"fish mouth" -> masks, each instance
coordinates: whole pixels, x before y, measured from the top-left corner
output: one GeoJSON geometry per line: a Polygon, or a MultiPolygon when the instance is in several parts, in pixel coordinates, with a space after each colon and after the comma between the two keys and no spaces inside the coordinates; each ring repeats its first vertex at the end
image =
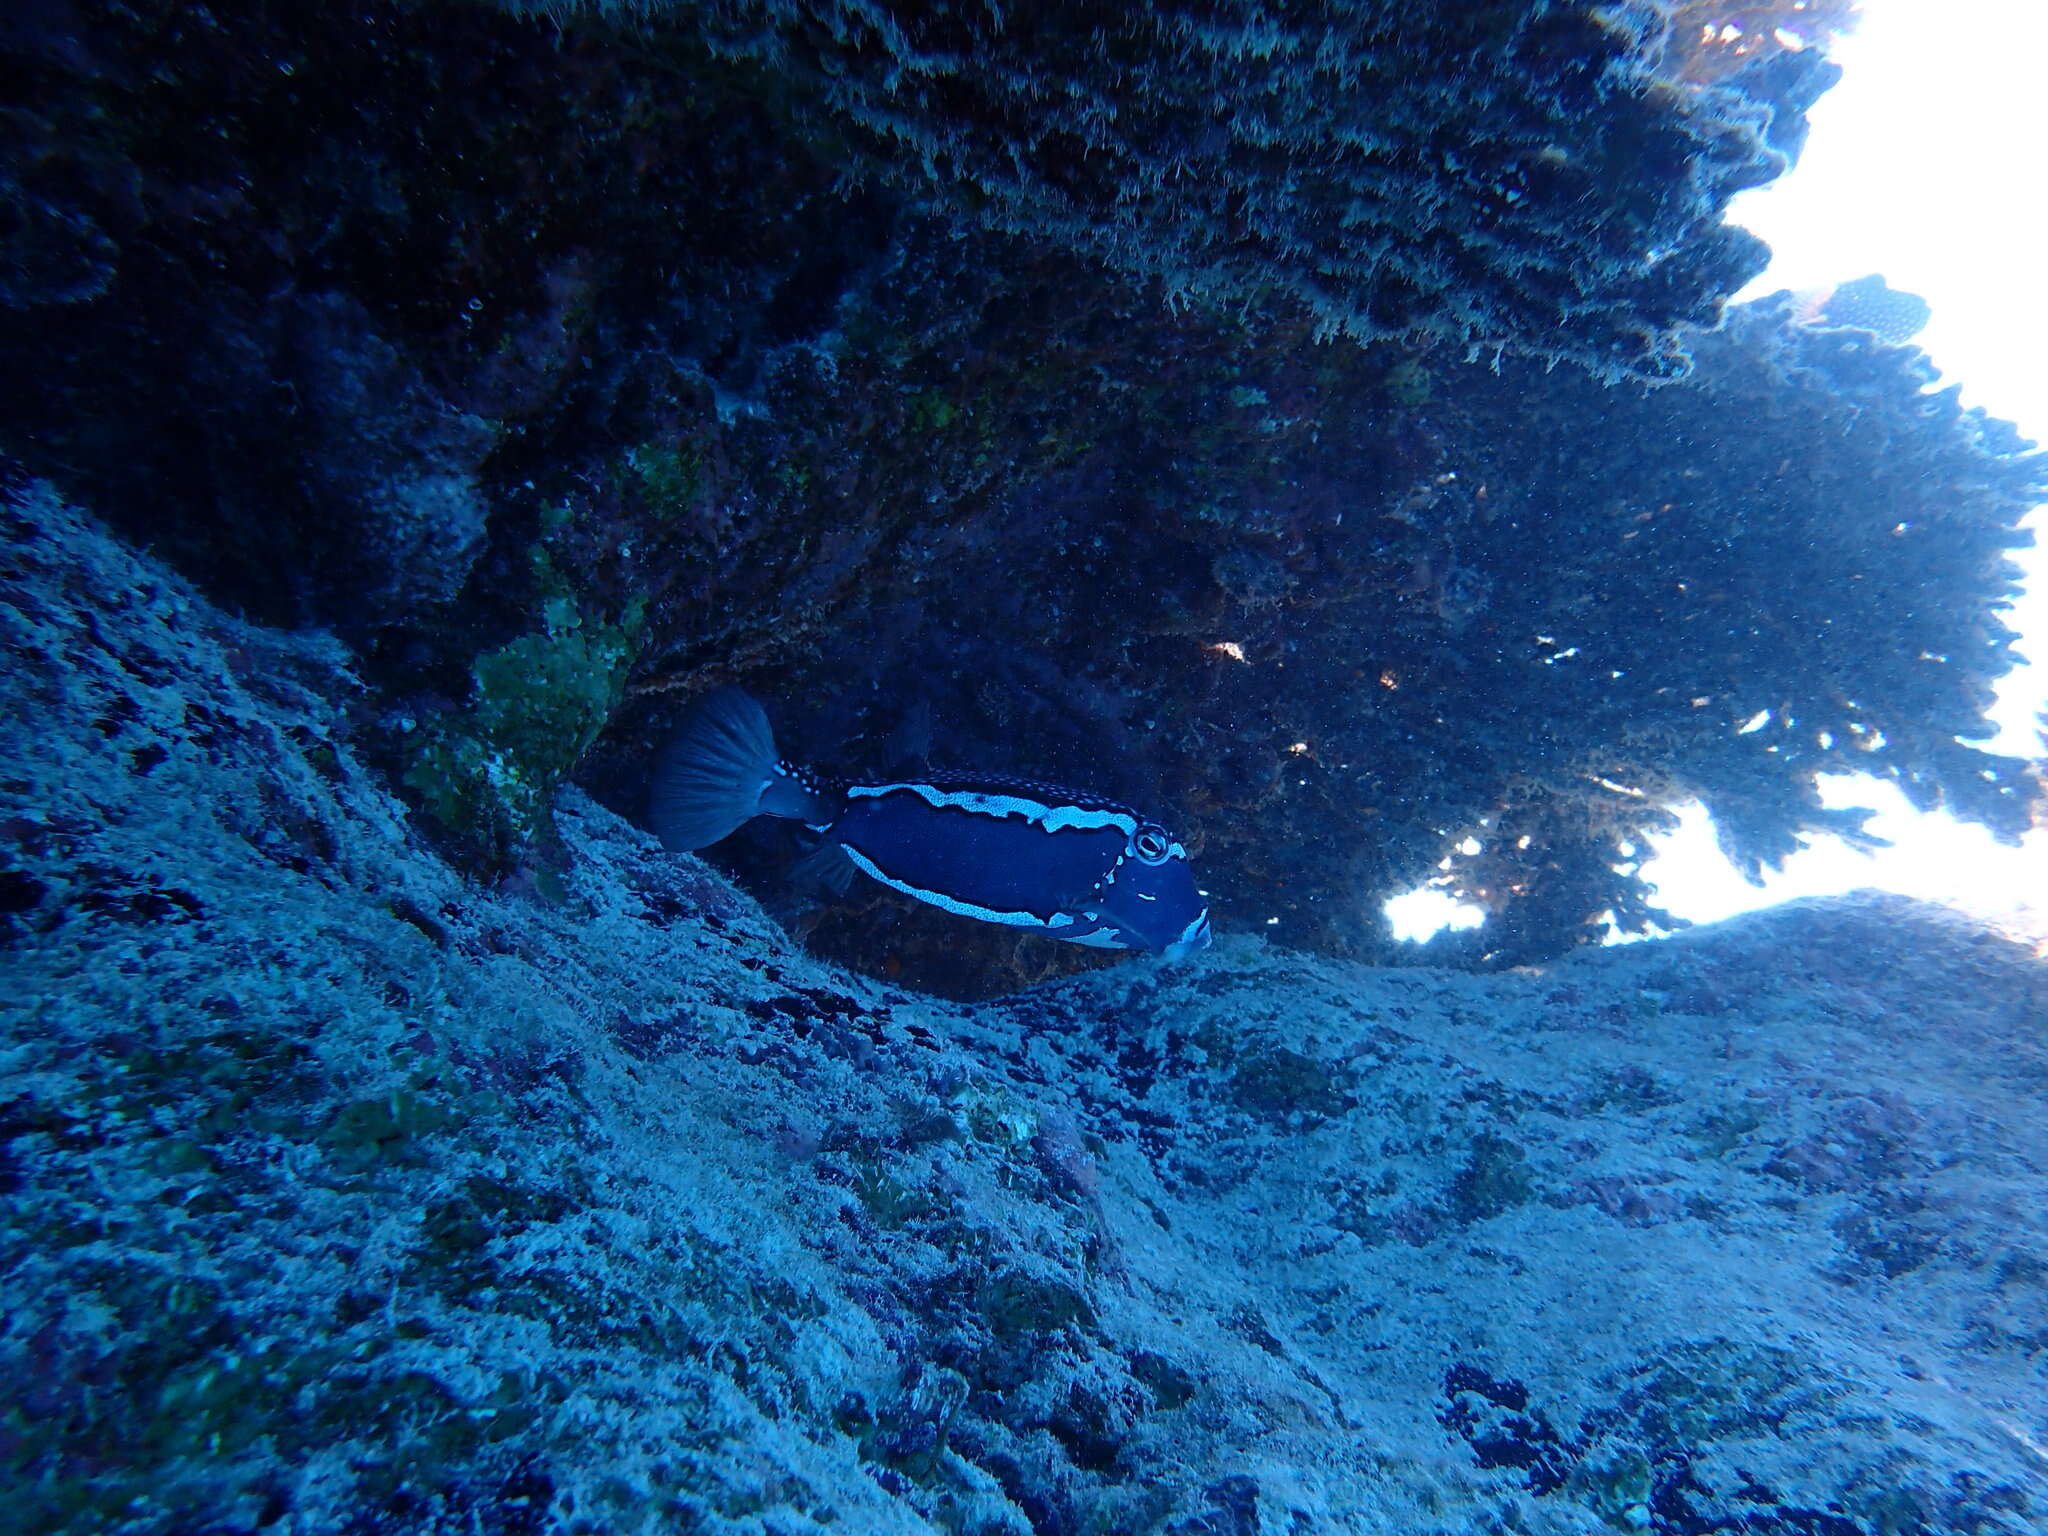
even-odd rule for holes
{"type": "Polygon", "coordinates": [[[1178,960],[1209,947],[1213,941],[1208,912],[1204,910],[1175,941],[1164,946],[1161,952],[1167,960],[1178,960]]]}

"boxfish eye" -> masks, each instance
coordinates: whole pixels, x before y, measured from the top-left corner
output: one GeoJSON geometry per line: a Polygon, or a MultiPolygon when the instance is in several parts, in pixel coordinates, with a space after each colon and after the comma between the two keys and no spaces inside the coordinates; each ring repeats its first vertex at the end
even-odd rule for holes
{"type": "Polygon", "coordinates": [[[1171,848],[1170,835],[1162,828],[1155,825],[1147,825],[1140,828],[1133,836],[1131,845],[1132,851],[1140,861],[1148,865],[1158,865],[1166,862],[1171,848]]]}

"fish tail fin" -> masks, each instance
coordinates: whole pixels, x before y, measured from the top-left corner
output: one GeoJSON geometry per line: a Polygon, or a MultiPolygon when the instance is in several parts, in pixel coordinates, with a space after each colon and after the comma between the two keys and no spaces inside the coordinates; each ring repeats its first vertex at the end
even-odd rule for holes
{"type": "Polygon", "coordinates": [[[817,822],[830,819],[822,797],[814,786],[779,760],[769,720],[758,702],[738,687],[721,687],[693,703],[678,730],[656,762],[650,793],[650,821],[666,848],[679,851],[694,850],[718,842],[757,815],[765,814],[817,822]]]}

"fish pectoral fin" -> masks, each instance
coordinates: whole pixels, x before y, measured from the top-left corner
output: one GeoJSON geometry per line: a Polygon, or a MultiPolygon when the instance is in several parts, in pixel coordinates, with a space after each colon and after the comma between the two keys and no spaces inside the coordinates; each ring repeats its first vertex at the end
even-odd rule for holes
{"type": "Polygon", "coordinates": [[[1092,947],[1115,949],[1130,948],[1114,925],[1097,922],[1077,929],[1060,928],[1051,930],[1054,936],[1072,942],[1092,947]]]}
{"type": "Polygon", "coordinates": [[[834,895],[844,895],[851,887],[859,871],[843,845],[827,836],[814,848],[797,860],[791,869],[792,878],[801,885],[822,889],[834,895]]]}
{"type": "Polygon", "coordinates": [[[1095,927],[1100,925],[1101,914],[1099,909],[1089,898],[1084,897],[1057,903],[1049,925],[1058,929],[1095,927]]]}
{"type": "Polygon", "coordinates": [[[1078,923],[1095,923],[1101,920],[1101,889],[1099,883],[1092,883],[1086,886],[1071,889],[1066,896],[1058,899],[1056,910],[1078,923]]]}

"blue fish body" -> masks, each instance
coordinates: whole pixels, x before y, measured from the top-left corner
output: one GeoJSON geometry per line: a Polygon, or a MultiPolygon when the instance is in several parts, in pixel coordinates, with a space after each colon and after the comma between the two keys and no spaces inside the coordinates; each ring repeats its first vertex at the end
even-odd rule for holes
{"type": "Polygon", "coordinates": [[[844,853],[854,867],[893,889],[956,914],[1099,947],[1154,951],[1176,958],[1208,946],[1211,937],[1206,900],[1196,887],[1186,849],[1164,829],[1127,806],[1099,795],[1000,774],[938,773],[866,783],[822,780],[779,759],[760,705],[738,689],[720,689],[698,701],[658,763],[652,793],[652,821],[667,847],[707,847],[759,813],[801,819],[844,853]]]}

